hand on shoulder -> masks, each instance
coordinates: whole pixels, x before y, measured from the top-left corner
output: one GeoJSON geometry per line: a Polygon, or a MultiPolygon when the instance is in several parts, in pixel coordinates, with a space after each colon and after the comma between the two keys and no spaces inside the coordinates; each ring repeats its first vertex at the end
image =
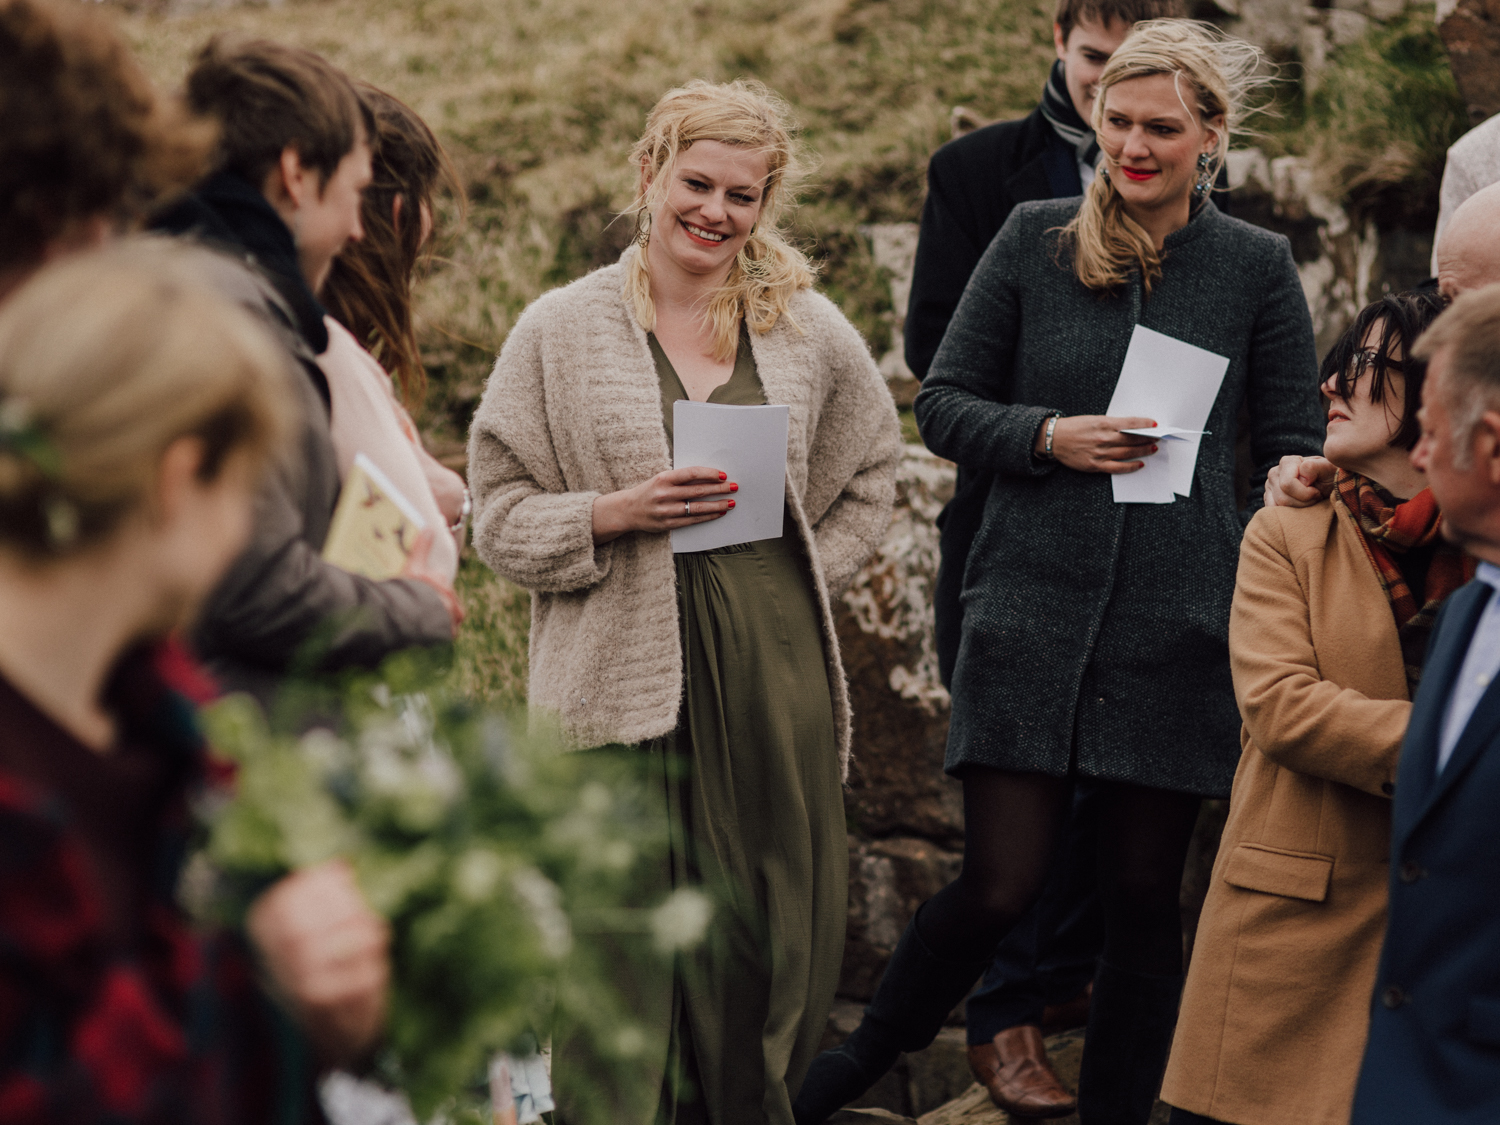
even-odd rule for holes
{"type": "Polygon", "coordinates": [[[1273,467],[1268,474],[1264,491],[1265,507],[1310,507],[1328,498],[1333,489],[1336,467],[1324,457],[1283,456],[1277,467],[1273,467]]]}

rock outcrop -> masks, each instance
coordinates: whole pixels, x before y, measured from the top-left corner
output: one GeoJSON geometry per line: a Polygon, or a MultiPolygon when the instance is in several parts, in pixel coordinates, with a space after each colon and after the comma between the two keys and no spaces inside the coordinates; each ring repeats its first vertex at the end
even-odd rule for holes
{"type": "Polygon", "coordinates": [[[1439,33],[1442,37],[1458,87],[1468,106],[1471,124],[1476,124],[1500,111],[1500,0],[1438,0],[1439,33]]]}

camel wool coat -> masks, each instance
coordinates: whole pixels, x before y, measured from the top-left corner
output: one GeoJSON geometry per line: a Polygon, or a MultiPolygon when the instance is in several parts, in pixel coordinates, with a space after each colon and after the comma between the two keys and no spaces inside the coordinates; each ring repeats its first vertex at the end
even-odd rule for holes
{"type": "Polygon", "coordinates": [[[1391,801],[1399,751],[1411,708],[1393,612],[1348,509],[1327,499],[1313,508],[1266,508],[1255,516],[1244,537],[1228,632],[1234,689],[1243,716],[1242,749],[1226,825],[1196,939],[1162,1097],[1173,1106],[1236,1125],[1347,1125],[1365,1041],[1387,907],[1391,801]]]}
{"type": "MultiPolygon", "coordinates": [[[[675,571],[668,533],[633,533],[596,548],[592,539],[592,505],[599,495],[629,488],[671,468],[658,377],[648,341],[622,290],[630,247],[620,261],[539,298],[520,316],[497,360],[471,428],[468,475],[474,499],[473,540],[480,557],[499,574],[533,592],[528,701],[558,718],[565,737],[579,746],[640,742],[667,734],[677,726],[683,683],[675,571]]],[[[832,302],[811,290],[800,290],[769,332],[749,336],[767,402],[790,407],[786,500],[810,564],[820,615],[837,738],[845,774],[850,752],[850,707],[830,605],[882,540],[889,526],[902,439],[894,403],[863,339],[832,302]]]]}

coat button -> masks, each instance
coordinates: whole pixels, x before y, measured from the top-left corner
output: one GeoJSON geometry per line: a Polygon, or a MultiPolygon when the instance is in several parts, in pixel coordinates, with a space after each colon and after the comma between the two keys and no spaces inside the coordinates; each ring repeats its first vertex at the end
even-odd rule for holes
{"type": "Polygon", "coordinates": [[[1413,860],[1403,862],[1399,870],[1399,876],[1402,882],[1408,884],[1417,882],[1425,873],[1419,864],[1413,860]]]}
{"type": "Polygon", "coordinates": [[[1388,781],[1381,784],[1381,790],[1385,795],[1390,796],[1394,794],[1395,788],[1394,784],[1388,781]]]}
{"type": "Polygon", "coordinates": [[[1394,985],[1389,985],[1381,992],[1381,1001],[1384,1007],[1394,1010],[1402,1006],[1408,1001],[1408,997],[1401,987],[1394,985]]]}

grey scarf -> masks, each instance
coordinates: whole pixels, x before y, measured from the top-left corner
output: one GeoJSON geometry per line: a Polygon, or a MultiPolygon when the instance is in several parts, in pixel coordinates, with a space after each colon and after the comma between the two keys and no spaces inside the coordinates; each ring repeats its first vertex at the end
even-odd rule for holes
{"type": "Polygon", "coordinates": [[[1056,60],[1053,65],[1041,101],[1041,112],[1060,138],[1074,149],[1077,159],[1092,168],[1097,167],[1100,151],[1093,129],[1078,115],[1067,89],[1062,60],[1056,60]]]}

